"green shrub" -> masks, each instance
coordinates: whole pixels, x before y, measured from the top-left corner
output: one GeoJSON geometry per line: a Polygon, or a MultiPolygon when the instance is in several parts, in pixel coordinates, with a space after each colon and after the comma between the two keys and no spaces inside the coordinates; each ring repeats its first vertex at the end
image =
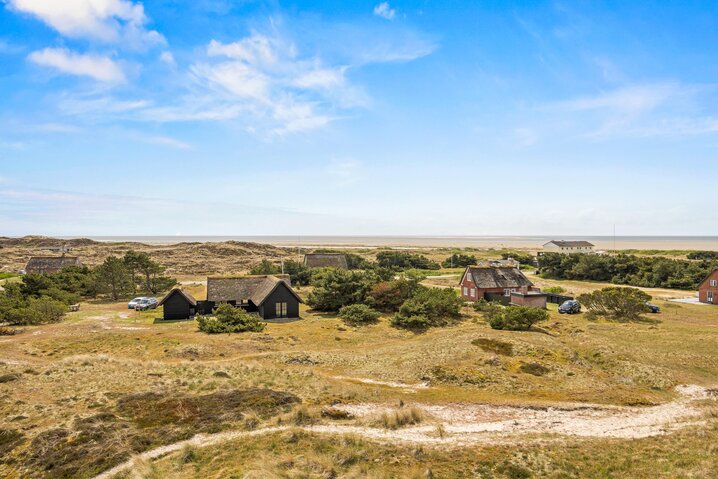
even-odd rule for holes
{"type": "Polygon", "coordinates": [[[549,314],[546,310],[523,306],[508,306],[496,314],[489,318],[489,324],[493,329],[518,331],[523,330],[529,330],[533,324],[549,319],[549,314]]]}
{"type": "Polygon", "coordinates": [[[459,253],[451,255],[442,262],[442,266],[445,268],[460,267],[464,267],[477,264],[477,258],[472,255],[467,255],[459,253]]]}
{"type": "Polygon", "coordinates": [[[380,311],[389,312],[394,312],[398,311],[402,304],[414,295],[420,290],[426,288],[419,284],[419,280],[413,278],[402,278],[389,281],[385,281],[374,284],[370,293],[373,300],[374,307],[380,311]]]}
{"type": "Polygon", "coordinates": [[[459,317],[462,301],[453,289],[425,288],[420,290],[412,297],[404,302],[392,320],[392,326],[410,329],[424,329],[434,326],[442,326],[451,320],[459,317]]]}
{"type": "Polygon", "coordinates": [[[256,265],[250,269],[250,275],[270,275],[277,274],[281,273],[281,267],[265,259],[264,259],[257,265],[256,265]]]}
{"type": "Polygon", "coordinates": [[[384,251],[377,253],[376,257],[378,266],[396,270],[403,270],[415,268],[420,269],[436,270],[441,268],[439,264],[421,255],[398,251],[384,251]]]}
{"type": "Polygon", "coordinates": [[[314,288],[307,298],[307,303],[313,308],[320,311],[338,311],[344,306],[367,302],[375,276],[368,273],[331,268],[325,268],[314,273],[312,277],[312,284],[314,288]]]}
{"type": "Polygon", "coordinates": [[[565,288],[564,288],[560,286],[551,286],[541,289],[545,293],[551,294],[555,294],[559,295],[562,294],[566,292],[565,288]]]}
{"type": "Polygon", "coordinates": [[[638,319],[642,313],[647,312],[647,308],[646,303],[651,300],[651,296],[644,292],[635,288],[617,287],[610,287],[580,295],[577,300],[588,309],[591,314],[605,317],[620,321],[625,321],[638,319]]]}
{"type": "Polygon", "coordinates": [[[717,260],[705,260],[701,261],[679,260],[662,257],[640,256],[623,254],[613,255],[574,254],[547,253],[539,257],[539,268],[542,276],[548,278],[610,282],[616,284],[644,287],[655,287],[685,289],[695,290],[698,285],[718,264],[717,260]]]}
{"type": "Polygon", "coordinates": [[[337,315],[347,323],[357,325],[373,323],[377,321],[380,315],[379,312],[364,304],[356,304],[342,307],[337,315]]]}
{"type": "Polygon", "coordinates": [[[61,302],[49,297],[34,298],[12,297],[5,295],[0,300],[0,320],[5,321],[11,325],[34,325],[58,322],[63,318],[67,310],[67,306],[61,302]]]}
{"type": "Polygon", "coordinates": [[[241,308],[237,308],[229,304],[220,304],[214,311],[214,317],[201,316],[197,319],[199,330],[209,334],[250,332],[258,332],[264,330],[266,324],[262,322],[257,314],[249,313],[241,308]]]}

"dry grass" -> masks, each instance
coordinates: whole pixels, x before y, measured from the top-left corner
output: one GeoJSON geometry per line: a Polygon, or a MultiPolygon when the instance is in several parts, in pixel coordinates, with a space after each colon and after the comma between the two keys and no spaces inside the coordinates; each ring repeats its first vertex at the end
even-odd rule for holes
{"type": "MultiPolygon", "coordinates": [[[[213,403],[222,413],[210,419],[197,412],[198,400],[217,401],[233,391],[271,389],[301,398],[304,405],[286,416],[285,425],[336,420],[323,412],[338,402],[396,403],[403,398],[418,403],[474,402],[535,404],[574,401],[610,404],[654,404],[672,399],[674,385],[681,383],[715,385],[718,374],[718,308],[658,302],[663,310],[658,324],[591,322],[582,316],[559,316],[552,305],[551,319],[542,326],[544,333],[492,331],[476,312],[468,311],[471,320],[417,334],[391,328],[386,317],[362,329],[346,328],[338,318],[302,311],[303,321],[285,324],[269,324],[263,333],[209,336],[197,333],[195,322],[153,323],[160,311],[136,313],[121,303],[87,304],[61,324],[26,327],[21,334],[0,337],[0,376],[13,375],[20,379],[0,385],[0,432],[0,447],[7,462],[0,464],[0,477],[52,477],[43,471],[54,452],[74,459],[67,465],[70,477],[86,477],[133,453],[199,429],[210,431],[219,428],[256,429],[269,418],[257,403],[230,412],[213,403]],[[431,387],[417,390],[336,378],[367,378],[390,383],[414,384],[428,382],[431,387]],[[549,370],[537,376],[525,369],[534,363],[549,370]],[[78,446],[88,452],[75,459],[78,446]]],[[[715,417],[708,416],[709,426],[673,436],[633,442],[647,458],[630,463],[625,441],[599,441],[542,449],[527,445],[521,449],[529,459],[521,460],[513,456],[514,446],[464,451],[451,455],[430,451],[415,459],[413,449],[380,447],[357,440],[344,443],[297,432],[291,442],[278,435],[247,440],[248,448],[233,456],[220,448],[196,449],[196,459],[186,464],[174,456],[149,465],[147,477],[231,477],[315,477],[333,472],[348,477],[418,477],[430,468],[436,477],[459,477],[457,471],[469,470],[504,478],[511,468],[501,464],[520,464],[537,477],[645,477],[652,461],[659,468],[655,477],[711,477],[703,473],[716,461],[702,453],[716,445],[715,417]],[[353,462],[352,456],[367,449],[366,461],[353,462]],[[614,464],[614,470],[602,469],[602,461],[614,464]],[[304,447],[308,452],[302,460],[295,457],[304,447]],[[542,470],[541,456],[551,465],[542,470]],[[679,452],[689,458],[681,463],[679,452]]],[[[428,419],[414,418],[408,406],[379,418],[379,427],[401,427],[428,419]]],[[[565,282],[566,290],[577,289],[576,284],[565,282]]]]}
{"type": "Polygon", "coordinates": [[[365,422],[368,426],[394,430],[406,426],[419,424],[423,421],[425,415],[423,411],[415,407],[411,407],[409,408],[401,408],[390,411],[382,412],[373,417],[368,418],[365,422]]]}

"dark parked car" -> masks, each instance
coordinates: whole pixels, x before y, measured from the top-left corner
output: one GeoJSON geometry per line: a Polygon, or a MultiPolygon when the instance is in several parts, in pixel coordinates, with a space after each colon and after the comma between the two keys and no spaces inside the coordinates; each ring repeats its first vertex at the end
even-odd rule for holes
{"type": "Polygon", "coordinates": [[[575,300],[567,300],[559,306],[558,310],[560,314],[577,314],[581,312],[581,306],[579,302],[575,300]]]}
{"type": "Polygon", "coordinates": [[[158,302],[156,298],[148,297],[150,298],[144,298],[138,301],[135,306],[135,310],[142,311],[153,309],[157,308],[158,302]]]}
{"type": "Polygon", "coordinates": [[[646,306],[649,312],[652,313],[660,313],[660,307],[656,305],[650,303],[646,303],[646,306]]]}

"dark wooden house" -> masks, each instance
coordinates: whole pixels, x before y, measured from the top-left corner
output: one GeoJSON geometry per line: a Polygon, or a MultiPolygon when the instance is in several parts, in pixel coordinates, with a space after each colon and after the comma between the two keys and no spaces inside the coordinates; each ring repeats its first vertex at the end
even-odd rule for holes
{"type": "Polygon", "coordinates": [[[304,255],[304,266],[308,268],[327,268],[329,267],[341,269],[348,269],[348,262],[345,254],[337,253],[314,253],[304,255]]]}
{"type": "Polygon", "coordinates": [[[191,319],[197,312],[197,301],[188,293],[179,288],[173,288],[158,304],[158,306],[163,306],[163,316],[165,320],[172,320],[191,319]]]}
{"type": "Polygon", "coordinates": [[[25,267],[25,272],[29,274],[43,274],[56,273],[69,266],[82,266],[82,264],[78,257],[64,256],[34,256],[30,258],[25,267]]]}
{"type": "Polygon", "coordinates": [[[261,318],[268,320],[275,320],[299,318],[299,304],[303,302],[291,286],[289,275],[262,275],[260,276],[232,277],[210,277],[207,281],[207,301],[199,305],[203,313],[208,314],[219,304],[226,303],[241,307],[249,312],[257,312],[261,318]]]}

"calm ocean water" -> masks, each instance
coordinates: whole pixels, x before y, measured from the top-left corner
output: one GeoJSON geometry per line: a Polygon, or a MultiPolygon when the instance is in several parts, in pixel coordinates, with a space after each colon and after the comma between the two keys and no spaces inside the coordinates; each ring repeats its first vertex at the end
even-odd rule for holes
{"type": "Polygon", "coordinates": [[[554,239],[591,241],[599,249],[658,249],[662,250],[679,249],[718,250],[718,236],[618,236],[614,237],[610,236],[96,236],[88,238],[99,241],[118,242],[132,241],[153,244],[173,244],[183,242],[211,242],[236,241],[264,243],[281,246],[331,246],[348,248],[364,246],[375,247],[386,246],[403,247],[426,247],[529,248],[539,248],[545,243],[554,239]]]}

